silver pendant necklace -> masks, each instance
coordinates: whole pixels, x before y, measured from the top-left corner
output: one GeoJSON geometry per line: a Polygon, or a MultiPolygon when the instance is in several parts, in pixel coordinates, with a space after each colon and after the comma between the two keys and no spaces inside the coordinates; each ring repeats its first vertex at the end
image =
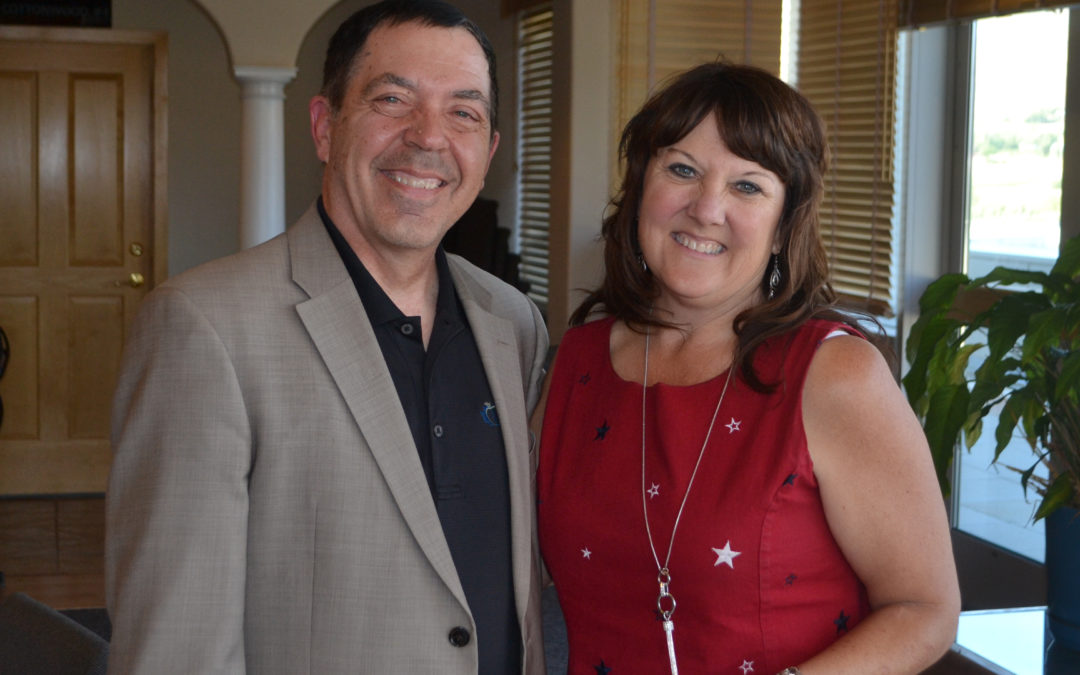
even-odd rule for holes
{"type": "Polygon", "coordinates": [[[721,406],[729,386],[734,368],[729,366],[728,374],[708,428],[707,432],[675,519],[664,562],[661,564],[654,545],[649,522],[646,483],[646,395],[648,383],[648,371],[650,336],[651,330],[647,329],[645,337],[645,350],[642,392],[642,496],[645,525],[651,551],[658,570],[659,594],[657,600],[657,608],[663,621],[670,667],[672,675],[678,675],[678,671],[673,638],[674,625],[672,617],[676,607],[676,601],[670,590],[671,576],[669,568],[670,558],[677,529],[721,406]]]}

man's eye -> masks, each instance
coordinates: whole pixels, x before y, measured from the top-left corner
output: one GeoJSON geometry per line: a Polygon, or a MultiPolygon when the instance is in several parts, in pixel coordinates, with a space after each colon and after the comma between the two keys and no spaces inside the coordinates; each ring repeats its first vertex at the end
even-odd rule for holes
{"type": "Polygon", "coordinates": [[[410,107],[404,99],[396,95],[390,94],[374,97],[371,101],[371,107],[376,111],[384,115],[391,117],[402,117],[409,113],[410,107]]]}
{"type": "Polygon", "coordinates": [[[690,178],[696,176],[696,171],[692,168],[684,164],[676,163],[668,166],[668,170],[672,173],[683,178],[690,178]]]}

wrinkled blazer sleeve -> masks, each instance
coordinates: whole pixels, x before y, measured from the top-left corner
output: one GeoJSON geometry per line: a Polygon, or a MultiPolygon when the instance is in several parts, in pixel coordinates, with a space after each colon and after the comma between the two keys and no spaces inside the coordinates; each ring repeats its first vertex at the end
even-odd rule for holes
{"type": "Polygon", "coordinates": [[[545,367],[549,343],[549,338],[545,323],[539,310],[532,301],[527,300],[532,313],[531,338],[527,344],[532,348],[530,368],[523,370],[527,375],[525,395],[527,415],[531,416],[539,401],[546,373],[545,367]]]}
{"type": "Polygon", "coordinates": [[[113,408],[113,465],[107,494],[107,602],[113,628],[109,673],[242,673],[245,669],[244,637],[246,532],[248,504],[247,477],[251,463],[251,432],[244,402],[229,353],[209,322],[180,290],[162,286],[145,300],[128,341],[113,408]]]}

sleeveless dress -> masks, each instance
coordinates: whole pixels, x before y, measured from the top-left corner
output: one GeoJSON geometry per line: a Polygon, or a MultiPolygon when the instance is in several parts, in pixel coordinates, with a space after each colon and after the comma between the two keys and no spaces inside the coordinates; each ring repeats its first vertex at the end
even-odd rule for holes
{"type": "MultiPolygon", "coordinates": [[[[807,659],[841,637],[870,612],[865,589],[844,558],[827,525],[803,429],[800,392],[815,348],[842,324],[813,320],[786,336],[760,346],[754,361],[763,382],[781,382],[772,394],[755,393],[736,376],[731,381],[680,521],[670,559],[670,590],[678,605],[673,615],[675,647],[680,674],[770,675],[807,659]]],[[[568,631],[569,674],[670,673],[665,635],[657,609],[658,571],[646,534],[642,500],[642,386],[618,377],[610,361],[609,340],[614,319],[607,318],[568,330],[559,348],[546,407],[537,475],[539,535],[542,555],[556,587],[568,631]]],[[[726,378],[728,373],[692,386],[649,385],[647,396],[645,496],[657,558],[663,564],[676,515],[726,378]]]]}

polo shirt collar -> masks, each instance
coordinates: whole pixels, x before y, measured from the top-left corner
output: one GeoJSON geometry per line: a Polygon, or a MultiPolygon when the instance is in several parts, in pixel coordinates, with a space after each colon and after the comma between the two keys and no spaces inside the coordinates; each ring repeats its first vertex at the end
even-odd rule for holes
{"type": "MultiPolygon", "coordinates": [[[[369,320],[373,326],[391,322],[399,322],[406,318],[403,312],[396,306],[363,264],[343,236],[326,211],[321,194],[317,201],[318,212],[356,288],[369,320]]],[[[457,317],[458,299],[445,252],[441,245],[436,249],[435,258],[438,280],[438,292],[436,304],[436,317],[457,317]]]]}

